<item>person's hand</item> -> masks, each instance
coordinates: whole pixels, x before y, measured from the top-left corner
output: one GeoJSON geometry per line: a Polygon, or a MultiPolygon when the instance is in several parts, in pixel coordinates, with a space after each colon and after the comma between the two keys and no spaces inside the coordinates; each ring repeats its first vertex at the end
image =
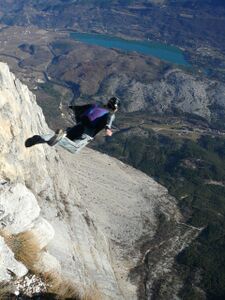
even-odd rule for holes
{"type": "Polygon", "coordinates": [[[105,132],[106,136],[112,136],[113,133],[111,129],[106,129],[105,132]]]}

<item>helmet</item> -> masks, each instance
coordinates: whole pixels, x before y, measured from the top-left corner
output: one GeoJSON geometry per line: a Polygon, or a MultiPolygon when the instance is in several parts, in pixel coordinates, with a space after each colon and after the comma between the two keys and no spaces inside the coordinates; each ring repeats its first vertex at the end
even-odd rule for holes
{"type": "Polygon", "coordinates": [[[116,110],[120,105],[120,101],[117,97],[113,97],[111,98],[110,98],[107,104],[107,107],[111,109],[116,110]]]}

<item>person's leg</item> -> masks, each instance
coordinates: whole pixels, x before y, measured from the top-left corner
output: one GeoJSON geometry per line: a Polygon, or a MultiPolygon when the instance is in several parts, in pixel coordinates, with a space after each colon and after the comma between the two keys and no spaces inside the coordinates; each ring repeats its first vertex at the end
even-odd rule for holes
{"type": "Polygon", "coordinates": [[[33,137],[29,138],[25,141],[25,147],[29,147],[33,146],[37,144],[41,144],[45,143],[49,145],[50,146],[52,146],[56,144],[65,136],[69,139],[73,141],[80,138],[84,132],[84,127],[82,124],[78,124],[74,126],[74,127],[66,129],[66,131],[64,131],[61,129],[56,131],[55,135],[54,135],[48,140],[44,139],[44,135],[42,138],[40,135],[34,135],[33,137]]]}
{"type": "Polygon", "coordinates": [[[67,132],[62,129],[58,129],[60,130],[56,130],[55,134],[48,140],[46,141],[49,146],[53,146],[57,144],[62,138],[66,136],[67,132]]]}
{"type": "Polygon", "coordinates": [[[57,130],[54,135],[49,137],[49,135],[45,136],[47,135],[39,136],[41,135],[34,135],[33,137],[29,138],[25,141],[25,147],[29,147],[33,146],[37,144],[41,144],[45,143],[49,145],[49,146],[53,146],[59,142],[62,138],[66,136],[66,131],[64,131],[61,129],[59,130],[57,130]]]}
{"type": "Polygon", "coordinates": [[[68,128],[66,132],[67,132],[66,137],[71,140],[73,141],[77,139],[81,138],[82,134],[84,133],[84,129],[85,129],[83,125],[82,124],[78,124],[71,128],[68,128]]]}

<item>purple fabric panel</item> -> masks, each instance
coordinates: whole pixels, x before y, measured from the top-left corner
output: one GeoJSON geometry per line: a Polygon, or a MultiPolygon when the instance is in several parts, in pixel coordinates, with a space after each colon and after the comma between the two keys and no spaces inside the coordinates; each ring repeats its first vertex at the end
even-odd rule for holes
{"type": "Polygon", "coordinates": [[[92,108],[87,111],[89,112],[85,112],[84,115],[88,117],[88,119],[92,122],[96,120],[98,118],[99,118],[108,113],[108,110],[97,106],[93,106],[92,108]]]}

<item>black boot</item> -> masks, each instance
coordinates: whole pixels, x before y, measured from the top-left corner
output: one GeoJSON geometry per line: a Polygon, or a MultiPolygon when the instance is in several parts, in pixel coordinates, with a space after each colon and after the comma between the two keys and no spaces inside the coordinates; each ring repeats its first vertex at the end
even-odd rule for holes
{"type": "Polygon", "coordinates": [[[25,141],[25,147],[29,147],[33,146],[37,144],[46,143],[46,141],[38,135],[34,135],[33,137],[29,138],[25,141]]]}

